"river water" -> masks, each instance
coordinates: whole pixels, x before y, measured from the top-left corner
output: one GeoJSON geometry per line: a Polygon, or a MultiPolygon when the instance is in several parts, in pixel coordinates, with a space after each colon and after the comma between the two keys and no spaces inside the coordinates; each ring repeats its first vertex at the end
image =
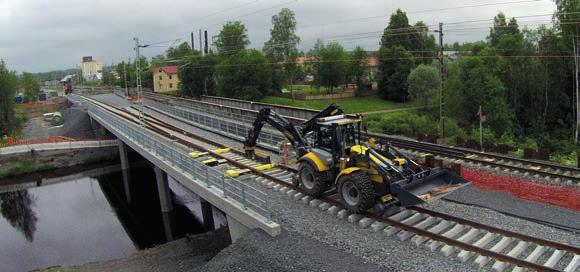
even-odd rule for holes
{"type": "Polygon", "coordinates": [[[160,210],[154,172],[150,165],[146,164],[125,173],[118,171],[119,166],[109,166],[50,180],[43,180],[42,183],[55,183],[48,185],[41,185],[39,180],[4,186],[0,180],[0,271],[23,271],[57,265],[74,265],[88,262],[120,258],[130,255],[139,249],[150,247],[183,237],[186,233],[195,234],[205,231],[199,215],[193,214],[198,210],[192,201],[183,202],[178,200],[185,197],[174,194],[174,211],[164,214],[160,210]],[[102,173],[95,176],[95,172],[102,173]]]}

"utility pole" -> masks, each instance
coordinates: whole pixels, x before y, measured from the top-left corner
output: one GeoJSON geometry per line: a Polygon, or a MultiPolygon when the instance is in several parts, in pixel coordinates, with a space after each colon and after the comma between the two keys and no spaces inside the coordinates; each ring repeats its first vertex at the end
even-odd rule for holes
{"type": "Polygon", "coordinates": [[[129,92],[127,82],[126,65],[124,61],[123,62],[123,73],[125,88],[126,98],[129,99],[130,95],[129,97],[129,92]]]}
{"type": "Polygon", "coordinates": [[[484,120],[485,117],[483,116],[482,107],[480,104],[478,113],[479,121],[479,138],[480,148],[483,152],[483,136],[482,138],[483,132],[483,128],[482,124],[484,120]]]}
{"type": "Polygon", "coordinates": [[[439,30],[434,31],[439,33],[439,45],[440,47],[439,54],[440,86],[440,110],[439,114],[440,124],[440,139],[444,139],[445,135],[444,130],[445,129],[444,124],[444,111],[445,107],[444,92],[445,70],[444,65],[444,59],[443,28],[443,23],[439,23],[439,30]]]}
{"type": "Polygon", "coordinates": [[[576,109],[576,123],[574,127],[574,143],[578,145],[578,129],[580,129],[580,99],[578,96],[579,92],[578,91],[578,85],[580,84],[578,81],[578,66],[579,62],[578,57],[578,33],[576,33],[576,35],[572,40],[572,41],[574,45],[574,62],[576,70],[575,74],[575,83],[574,85],[576,89],[576,98],[574,101],[574,106],[576,109]]]}
{"type": "Polygon", "coordinates": [[[195,33],[191,32],[191,47],[193,52],[195,48],[194,39],[194,34],[195,33]]]}
{"type": "Polygon", "coordinates": [[[199,29],[199,45],[200,53],[203,57],[204,53],[203,55],[202,39],[202,31],[203,30],[199,29]]]}
{"type": "Polygon", "coordinates": [[[204,35],[205,39],[204,50],[205,55],[206,55],[209,53],[208,49],[209,51],[208,42],[208,35],[207,30],[204,30],[204,35]]]}
{"type": "Polygon", "coordinates": [[[149,46],[147,45],[140,45],[139,43],[139,39],[135,37],[134,39],[135,43],[136,59],[136,76],[137,93],[139,104],[139,118],[140,124],[143,128],[144,126],[144,122],[143,103],[142,98],[141,81],[140,72],[141,74],[140,65],[140,48],[144,47],[142,48],[149,46]]]}

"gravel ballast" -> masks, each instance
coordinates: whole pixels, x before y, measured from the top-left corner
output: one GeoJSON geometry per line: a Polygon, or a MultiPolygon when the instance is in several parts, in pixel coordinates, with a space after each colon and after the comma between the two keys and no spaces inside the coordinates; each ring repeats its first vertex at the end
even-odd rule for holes
{"type": "MultiPolygon", "coordinates": [[[[502,214],[503,217],[508,216],[512,218],[517,217],[523,217],[516,225],[521,226],[536,220],[545,224],[550,224],[559,225],[566,229],[569,228],[580,231],[580,213],[575,210],[540,203],[521,199],[508,193],[484,190],[479,189],[473,186],[467,186],[443,198],[445,201],[439,201],[429,204],[428,208],[442,212],[448,212],[443,207],[455,210],[459,207],[464,207],[461,209],[478,210],[484,210],[488,213],[494,210],[496,214],[502,214]]],[[[580,246],[580,237],[576,236],[575,239],[569,239],[569,233],[563,232],[561,236],[557,241],[566,242],[576,242],[575,246],[580,246]]],[[[531,235],[538,235],[535,228],[533,232],[526,232],[521,227],[512,229],[531,235]]],[[[546,234],[553,233],[553,227],[536,226],[546,231],[546,234]]],[[[462,217],[471,216],[476,219],[479,218],[471,213],[459,213],[462,217]]],[[[502,223],[503,220],[491,220],[485,224],[493,224],[502,223]]],[[[551,235],[547,235],[544,237],[556,238],[551,235]]]]}
{"type": "Polygon", "coordinates": [[[203,267],[203,271],[217,272],[236,271],[270,271],[274,272],[283,271],[364,271],[373,272],[386,271],[382,267],[370,263],[359,257],[354,256],[334,247],[330,247],[297,232],[283,230],[281,234],[275,237],[271,237],[261,230],[253,230],[217,255],[203,267]]]}

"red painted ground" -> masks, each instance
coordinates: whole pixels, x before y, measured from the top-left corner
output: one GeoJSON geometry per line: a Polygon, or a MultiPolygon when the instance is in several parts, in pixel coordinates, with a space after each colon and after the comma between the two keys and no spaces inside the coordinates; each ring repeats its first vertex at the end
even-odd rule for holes
{"type": "Polygon", "coordinates": [[[484,172],[477,171],[463,167],[462,170],[462,176],[469,181],[475,186],[481,189],[506,192],[510,193],[520,198],[533,201],[545,203],[553,205],[572,209],[580,211],[580,190],[560,187],[556,186],[544,185],[531,182],[524,179],[508,176],[496,175],[484,172]]]}

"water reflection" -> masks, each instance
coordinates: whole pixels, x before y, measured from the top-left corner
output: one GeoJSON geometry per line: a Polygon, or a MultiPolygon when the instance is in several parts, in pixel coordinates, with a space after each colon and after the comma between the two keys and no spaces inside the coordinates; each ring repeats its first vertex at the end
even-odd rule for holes
{"type": "Polygon", "coordinates": [[[38,219],[32,209],[34,205],[35,201],[28,191],[18,191],[14,192],[8,192],[0,195],[0,212],[5,219],[16,229],[23,234],[27,241],[33,242],[34,238],[34,233],[36,230],[36,223],[38,219]]]}
{"type": "Polygon", "coordinates": [[[154,174],[151,166],[147,165],[124,173],[120,171],[94,177],[87,177],[77,174],[59,179],[53,179],[55,184],[39,187],[33,181],[17,186],[0,187],[0,205],[0,271],[23,271],[56,265],[73,265],[94,261],[114,259],[127,256],[139,249],[150,247],[183,237],[187,233],[193,234],[204,232],[203,226],[184,205],[174,202],[174,210],[170,213],[161,213],[154,174]]]}

